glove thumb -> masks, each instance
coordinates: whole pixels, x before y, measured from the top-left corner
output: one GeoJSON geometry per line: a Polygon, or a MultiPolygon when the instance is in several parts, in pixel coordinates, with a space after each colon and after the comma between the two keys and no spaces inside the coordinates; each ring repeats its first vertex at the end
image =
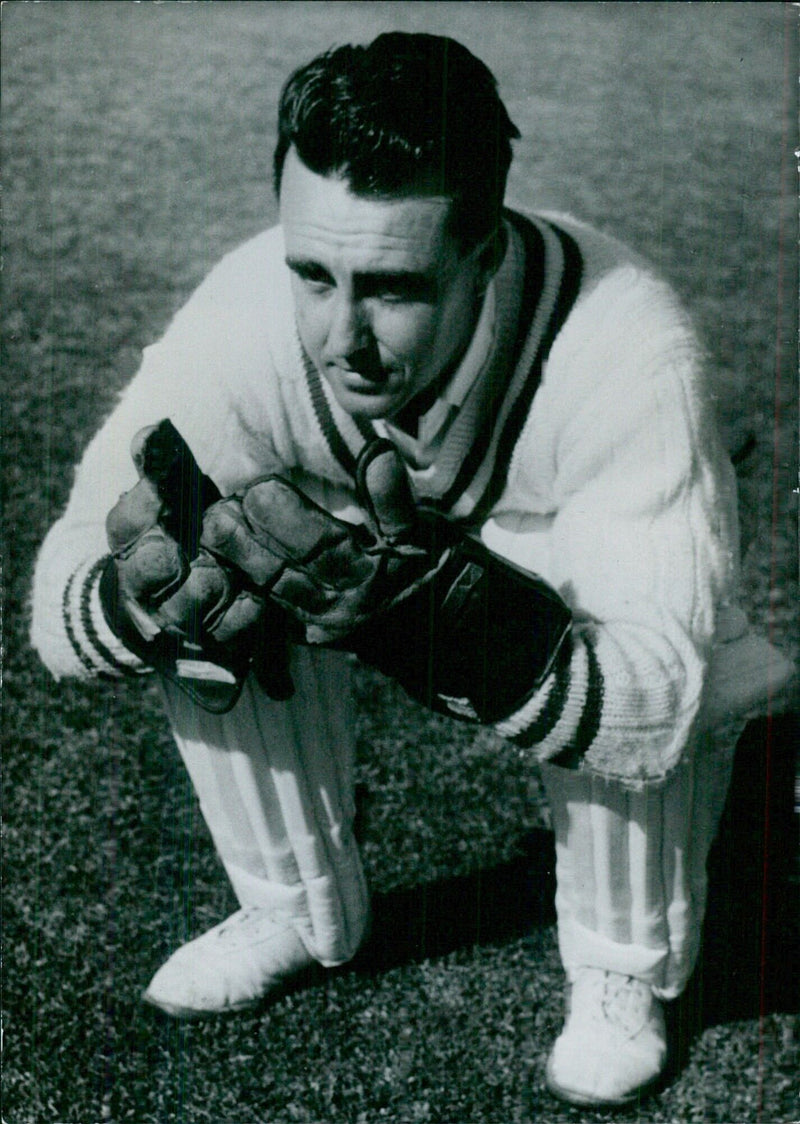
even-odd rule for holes
{"type": "Polygon", "coordinates": [[[404,464],[394,445],[385,438],[376,438],[365,446],[358,459],[355,476],[357,500],[368,517],[370,528],[379,540],[393,545],[411,540],[417,525],[417,514],[409,480],[404,464]]]}
{"type": "Polygon", "coordinates": [[[150,482],[162,502],[159,521],[166,531],[179,542],[189,558],[194,558],[198,552],[203,512],[222,497],[211,479],[203,474],[189,447],[169,419],[164,419],[157,424],[144,427],[134,435],[131,445],[132,458],[141,478],[150,482]]]}

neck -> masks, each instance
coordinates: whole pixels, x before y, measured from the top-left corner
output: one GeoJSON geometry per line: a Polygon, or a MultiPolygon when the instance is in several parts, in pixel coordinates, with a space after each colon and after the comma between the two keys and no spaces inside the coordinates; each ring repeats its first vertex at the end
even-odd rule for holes
{"type": "Polygon", "coordinates": [[[410,400],[390,419],[392,424],[415,438],[417,435],[419,419],[430,410],[457,368],[457,363],[451,365],[428,386],[410,400]]]}

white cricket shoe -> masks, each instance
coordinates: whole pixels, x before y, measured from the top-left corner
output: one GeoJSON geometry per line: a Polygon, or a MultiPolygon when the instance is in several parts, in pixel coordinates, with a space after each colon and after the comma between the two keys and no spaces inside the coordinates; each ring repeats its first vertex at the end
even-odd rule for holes
{"type": "Polygon", "coordinates": [[[178,949],[156,973],[142,998],[172,1016],[187,1019],[242,1010],[256,1006],[270,993],[279,988],[294,976],[316,964],[289,922],[276,920],[270,911],[262,907],[250,907],[236,912],[220,924],[178,949]]]}
{"type": "Polygon", "coordinates": [[[556,1041],[547,1063],[547,1085],[551,1093],[568,1102],[584,1106],[623,1105],[635,1099],[654,1083],[664,1070],[667,1054],[666,1031],[661,1003],[655,998],[649,985],[637,979],[601,969],[584,968],[579,970],[568,992],[567,1017],[564,1029],[556,1041]]]}

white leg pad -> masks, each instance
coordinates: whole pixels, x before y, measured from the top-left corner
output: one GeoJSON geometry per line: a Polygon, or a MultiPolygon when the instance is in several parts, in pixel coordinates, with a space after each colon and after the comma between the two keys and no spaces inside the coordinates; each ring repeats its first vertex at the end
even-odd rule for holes
{"type": "Polygon", "coordinates": [[[265,905],[292,922],[312,957],[329,966],[351,959],[364,935],[368,913],[368,894],[353,830],[354,809],[352,776],[355,730],[348,658],[341,653],[297,647],[291,651],[291,673],[297,690],[287,703],[270,700],[251,676],[236,706],[226,715],[207,714],[168,681],[163,683],[165,702],[175,739],[199,799],[201,810],[241,906],[265,905]]]}
{"type": "Polygon", "coordinates": [[[556,904],[560,953],[569,979],[582,967],[599,968],[642,979],[662,998],[674,998],[683,990],[695,965],[699,949],[707,887],[706,862],[724,804],[736,744],[742,725],[699,735],[693,753],[665,784],[637,791],[586,773],[543,764],[542,776],[551,806],[556,842],[556,904]]]}

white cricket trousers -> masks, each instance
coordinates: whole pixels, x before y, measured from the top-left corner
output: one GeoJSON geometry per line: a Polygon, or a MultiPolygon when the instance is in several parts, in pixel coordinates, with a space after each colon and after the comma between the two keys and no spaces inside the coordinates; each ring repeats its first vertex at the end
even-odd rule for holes
{"type": "Polygon", "coordinates": [[[658,997],[671,1000],[683,991],[695,966],[700,946],[707,893],[707,857],[719,824],[731,776],[735,746],[744,723],[732,724],[723,729],[699,735],[683,763],[664,784],[636,791],[594,776],[543,764],[540,769],[550,805],[556,844],[556,906],[560,955],[569,979],[579,967],[596,967],[635,977],[649,983],[658,997]]]}
{"type": "Polygon", "coordinates": [[[342,963],[353,957],[365,934],[369,912],[368,892],[352,827],[355,815],[353,769],[355,730],[349,661],[342,653],[302,647],[290,648],[290,667],[296,694],[287,702],[272,701],[250,675],[235,707],[224,716],[206,713],[170,682],[163,681],[164,697],[173,732],[217,850],[241,906],[262,905],[293,924],[310,954],[326,967],[342,963]]]}
{"type": "MultiPolygon", "coordinates": [[[[291,649],[291,673],[297,690],[289,702],[273,702],[250,677],[238,704],[225,716],[207,714],[167,681],[164,685],[167,712],[208,828],[241,905],[263,904],[293,923],[312,956],[328,967],[352,958],[365,934],[369,910],[368,892],[354,835],[353,765],[355,726],[348,657],[340,653],[300,647],[291,649]]],[[[677,996],[687,983],[698,953],[706,893],[706,861],[725,799],[736,738],[699,738],[694,757],[659,788],[639,792],[587,775],[549,765],[541,766],[556,835],[558,936],[561,955],[568,977],[581,965],[604,968],[647,980],[663,998],[677,996]]]]}

